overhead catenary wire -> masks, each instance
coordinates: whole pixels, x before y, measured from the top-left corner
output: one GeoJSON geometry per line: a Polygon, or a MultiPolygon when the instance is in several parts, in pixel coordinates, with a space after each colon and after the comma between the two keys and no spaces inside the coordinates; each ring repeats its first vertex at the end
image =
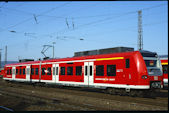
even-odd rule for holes
{"type": "MultiPolygon", "coordinates": [[[[32,18],[30,18],[20,22],[14,25],[7,28],[12,28],[25,22],[27,22],[33,19],[32,18]]],[[[2,30],[0,30],[0,33],[1,31],[7,30],[7,31],[11,31],[9,29],[6,28],[6,29],[2,28],[2,30]]],[[[71,1],[62,5],[63,5],[62,7],[66,5],[70,4],[71,1]]],[[[31,14],[31,17],[34,13],[27,12],[27,13],[31,14]]],[[[41,16],[45,14],[42,14],[42,13],[39,15],[38,16],[41,16]]],[[[82,10],[81,8],[78,9],[78,12],[79,10],[82,10]]],[[[73,11],[73,14],[75,11],[73,11]]],[[[74,24],[73,24],[73,27],[74,27],[74,24]]],[[[54,11],[54,8],[53,8],[54,11]]],[[[62,17],[65,18],[65,17],[62,17]]],[[[38,17],[36,16],[36,17],[38,17]]],[[[84,8],[83,8],[84,9],[84,8]]],[[[22,11],[21,11],[22,12],[22,11]]],[[[17,32],[18,33],[18,32],[17,32]]]]}
{"type": "MultiPolygon", "coordinates": [[[[91,18],[99,17],[112,16],[113,15],[114,17],[114,15],[118,16],[120,14],[116,13],[106,13],[108,14],[94,15],[85,16],[73,17],[67,17],[67,19],[69,19],[73,18],[78,19],[91,18]]],[[[146,8],[139,9],[142,10],[147,10],[152,9],[158,7],[160,7],[168,4],[160,4],[158,5],[146,8]]],[[[66,18],[64,17],[55,16],[49,15],[40,15],[43,16],[51,17],[60,18],[66,18]]],[[[124,13],[126,13],[125,11],[124,13]]]]}
{"type": "MultiPolygon", "coordinates": [[[[127,29],[128,30],[128,28],[132,28],[134,27],[129,27],[127,28],[126,28],[116,30],[114,31],[118,31],[119,30],[119,31],[127,29]]],[[[46,34],[47,37],[47,35],[51,37],[52,37],[51,33],[50,35],[48,34],[46,34]]],[[[33,35],[26,35],[28,36],[32,36],[33,38],[33,35]]],[[[143,24],[145,26],[148,24],[143,24]]],[[[137,26],[133,26],[135,27],[137,26]]],[[[145,14],[145,16],[146,16],[146,15],[145,14]]],[[[118,20],[118,22],[119,22],[119,21],[118,20]]],[[[150,24],[151,26],[151,23],[150,24]]],[[[111,31],[112,33],[112,30],[111,31]]],[[[41,36],[42,36],[42,35],[41,34],[41,36]]]]}
{"type": "MultiPolygon", "coordinates": [[[[109,20],[113,18],[116,18],[121,17],[125,15],[128,15],[133,14],[138,12],[138,10],[134,10],[136,11],[132,11],[124,13],[120,15],[118,15],[114,17],[110,17],[103,19],[102,19],[88,23],[80,25],[73,29],[73,30],[84,27],[85,26],[92,25],[97,23],[101,23],[101,22],[109,20]]],[[[143,11],[152,9],[158,7],[160,7],[168,4],[161,4],[157,5],[145,8],[139,9],[143,11]]],[[[61,31],[50,33],[53,34],[58,33],[56,34],[61,33],[65,33],[67,31],[72,31],[72,29],[66,30],[68,29],[64,29],[60,30],[61,31]]]]}
{"type": "MultiPolygon", "coordinates": [[[[162,12],[158,13],[154,12],[156,13],[144,14],[142,15],[144,16],[146,16],[149,15],[147,16],[151,15],[155,15],[165,13],[165,12],[160,13],[162,12]]],[[[72,26],[74,27],[74,18],[72,18],[72,23],[73,25],[72,26]]],[[[132,20],[130,19],[136,19],[132,17],[130,17],[126,19],[132,20]]],[[[24,32],[18,32],[17,30],[17,33],[26,33],[24,32]]],[[[107,22],[106,20],[105,22],[101,22],[104,23],[108,23],[109,21],[107,22]]],[[[109,20],[111,21],[115,21],[113,20],[109,20]]],[[[122,21],[124,20],[122,19],[121,19],[122,21]]],[[[2,28],[0,28],[0,29],[4,29],[2,28]]],[[[119,19],[118,22],[120,21],[119,19]]],[[[96,23],[95,25],[97,25],[96,23]]],[[[10,31],[9,29],[8,31],[10,31]]],[[[67,18],[66,17],[66,19],[67,19],[67,18]]],[[[116,21],[117,21],[117,20],[116,19],[116,21]]],[[[99,23],[98,22],[98,24],[99,24],[99,23]]],[[[35,34],[35,33],[34,32],[34,34],[35,34]]],[[[48,35],[48,34],[47,33],[47,35],[48,35]]]]}
{"type": "MultiPolygon", "coordinates": [[[[66,5],[70,4],[71,1],[67,3],[64,3],[63,5],[52,8],[44,12],[37,15],[35,16],[37,17],[42,15],[43,14],[49,13],[50,12],[58,8],[64,7],[66,5]]],[[[28,18],[14,25],[10,26],[3,30],[8,30],[10,28],[12,28],[21,24],[29,21],[33,19],[32,17],[30,18],[28,18]]],[[[2,30],[1,30],[0,32],[4,31],[2,30]]]]}
{"type": "MultiPolygon", "coordinates": [[[[49,15],[45,15],[41,14],[40,16],[52,17],[57,18],[65,18],[70,19],[74,18],[79,19],[92,18],[99,17],[112,16],[113,15],[114,17],[114,15],[118,16],[120,14],[116,13],[106,13],[108,14],[94,15],[85,16],[81,16],[73,17],[75,16],[71,17],[57,16],[49,15]]],[[[158,5],[146,8],[140,9],[141,10],[147,10],[152,9],[158,7],[160,7],[164,5],[168,5],[166,4],[160,4],[158,5]]],[[[15,9],[7,8],[8,9],[14,10],[25,13],[33,15],[31,14],[35,14],[33,13],[27,12],[15,9]]]]}
{"type": "MultiPolygon", "coordinates": [[[[122,14],[116,17],[122,16],[126,15],[124,14],[122,14]]],[[[128,13],[130,12],[126,13],[126,14],[135,13],[133,12],[128,13]]],[[[149,8],[145,8],[145,10],[151,9],[149,8]]],[[[26,35],[29,36],[33,37],[33,35],[26,35]]],[[[52,36],[50,33],[50,38],[52,36]]],[[[160,6],[162,5],[158,5],[158,7],[160,6]]],[[[91,22],[91,24],[95,24],[93,23],[91,22]]],[[[150,7],[153,8],[155,7],[150,7]]],[[[135,12],[137,12],[136,10],[135,12]]],[[[89,22],[88,24],[90,24],[89,22]]],[[[144,9],[143,8],[143,10],[144,10],[144,9]]],[[[73,21],[73,20],[72,19],[72,21],[73,21]]],[[[73,24],[73,23],[72,22],[72,24],[73,24]]],[[[86,25],[87,25],[87,24],[86,23],[86,25]]],[[[74,30],[74,29],[73,28],[73,30],[74,30]]],[[[17,31],[17,33],[18,33],[18,32],[17,31]]],[[[24,33],[25,33],[25,32],[24,31],[24,33]]],[[[48,35],[48,34],[47,33],[47,35],[48,35]]]]}
{"type": "MultiPolygon", "coordinates": [[[[112,43],[110,44],[115,43],[114,40],[108,40],[106,41],[102,40],[100,41],[96,40],[86,39],[83,41],[87,42],[85,41],[89,42],[88,41],[96,43],[112,43]]],[[[109,31],[112,33],[112,32],[125,31],[127,30],[128,32],[129,28],[137,28],[137,26],[130,26],[125,28],[113,30],[109,31]]],[[[167,20],[164,21],[156,22],[155,22],[147,24],[142,24],[145,25],[146,27],[150,26],[154,26],[154,25],[167,23],[167,20]]],[[[118,44],[132,45],[137,45],[137,43],[129,43],[131,44],[124,42],[119,42],[118,44]]],[[[94,34],[94,36],[98,35],[101,36],[105,34],[105,33],[100,32],[96,34],[94,34]]],[[[116,43],[117,45],[117,42],[116,43]]]]}
{"type": "MultiPolygon", "coordinates": [[[[81,25],[78,27],[82,27],[85,26],[90,25],[104,21],[112,19],[111,17],[109,18],[107,18],[96,21],[81,25]]],[[[6,30],[10,28],[12,28],[26,22],[30,21],[32,18],[33,17],[26,19],[25,20],[20,22],[16,24],[6,28],[6,29],[1,30],[0,32],[4,30],[6,30]]],[[[70,3],[66,3],[61,6],[55,7],[56,8],[51,8],[51,9],[36,16],[36,17],[41,16],[44,14],[56,9],[57,8],[63,7],[64,6],[70,3]]],[[[146,8],[145,8],[139,10],[147,10],[152,9],[158,7],[160,7],[167,4],[160,4],[158,5],[146,8]]],[[[106,15],[109,16],[111,15],[109,14],[104,14],[102,15],[90,16],[87,17],[92,17],[103,16],[103,15],[106,16],[106,15]]],[[[131,14],[129,13],[133,13],[132,12],[129,12],[125,13],[121,14],[123,15],[117,15],[117,17],[120,16],[126,15],[127,13],[131,14]]],[[[84,17],[72,17],[75,18],[86,18],[84,17]]],[[[62,29],[64,30],[60,30],[61,32],[66,29],[62,29]]],[[[137,11],[135,11],[133,12],[134,14],[134,12],[137,13],[137,11]]],[[[61,18],[66,18],[64,17],[58,17],[61,18]]],[[[75,29],[74,27],[73,31],[75,29]]],[[[31,12],[30,14],[32,14],[31,12]]],[[[68,17],[67,18],[68,20],[68,17]]]]}
{"type": "MultiPolygon", "coordinates": [[[[69,31],[80,28],[81,27],[88,26],[89,25],[93,25],[97,23],[99,23],[112,19],[112,17],[108,17],[109,18],[102,19],[92,22],[86,24],[82,24],[82,25],[76,27],[76,29],[73,22],[73,18],[72,21],[72,23],[73,29],[70,29],[69,31]]],[[[117,16],[113,17],[114,18],[118,17],[116,18],[123,16],[131,14],[137,13],[137,11],[132,11],[130,12],[125,13],[121,14],[120,14],[117,16]]],[[[141,10],[147,10],[157,7],[159,7],[167,4],[159,4],[161,5],[153,6],[148,8],[144,8],[141,10]]],[[[60,34],[62,31],[63,33],[66,32],[65,29],[61,31],[60,30],[60,34]]],[[[50,36],[53,34],[57,33],[55,32],[53,33],[51,33],[50,36]]],[[[23,22],[25,21],[23,21],[17,24],[21,24],[23,22]]],[[[16,25],[10,27],[14,27],[18,25],[16,24],[16,25]]],[[[57,34],[59,33],[58,31],[57,34]]],[[[19,33],[18,31],[17,33],[19,33]]]]}
{"type": "Polygon", "coordinates": [[[17,12],[28,15],[33,15],[34,13],[29,12],[25,11],[12,8],[5,7],[5,9],[17,12]]]}
{"type": "MultiPolygon", "coordinates": [[[[79,40],[84,39],[84,37],[80,38],[78,38],[75,36],[61,35],[57,35],[56,37],[51,35],[46,35],[48,34],[44,35],[41,35],[41,37],[43,36],[47,37],[46,36],[51,38],[55,38],[61,40],[72,39],[79,40]]],[[[114,32],[118,32],[121,31],[119,32],[124,31],[131,31],[131,27],[132,28],[137,28],[137,26],[127,26],[129,27],[119,29],[111,30],[107,32],[112,32],[110,33],[114,32]]],[[[168,22],[169,21],[165,20],[163,21],[162,21],[150,23],[143,24],[144,27],[149,26],[151,26],[159,24],[163,24],[168,22]]],[[[40,37],[40,36],[35,36],[34,33],[29,33],[31,34],[27,33],[29,34],[25,36],[27,36],[35,38],[40,37]]],[[[97,35],[101,36],[101,35],[105,34],[105,30],[104,32],[101,32],[97,33],[97,35]]],[[[136,29],[134,30],[137,31],[136,29]]],[[[95,41],[97,40],[92,40],[95,41]]],[[[96,33],[95,35],[96,37],[96,33]]]]}
{"type": "Polygon", "coordinates": [[[35,20],[36,24],[38,24],[37,19],[35,14],[33,15],[35,20]]]}

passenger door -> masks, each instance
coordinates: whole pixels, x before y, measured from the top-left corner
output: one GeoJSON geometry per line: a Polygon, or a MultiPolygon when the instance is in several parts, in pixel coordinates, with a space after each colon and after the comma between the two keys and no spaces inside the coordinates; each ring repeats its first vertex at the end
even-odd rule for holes
{"type": "Polygon", "coordinates": [[[59,64],[53,64],[52,68],[53,66],[52,71],[53,69],[53,76],[52,79],[53,77],[53,82],[56,83],[58,83],[59,79],[59,64]]]}
{"type": "Polygon", "coordinates": [[[26,81],[30,81],[30,66],[26,66],[26,81]]]}
{"type": "Polygon", "coordinates": [[[12,80],[15,80],[16,71],[16,67],[12,67],[12,80]]]}
{"type": "Polygon", "coordinates": [[[93,74],[94,76],[94,70],[93,72],[94,68],[93,67],[94,63],[92,62],[84,62],[84,84],[90,86],[88,85],[93,85],[93,79],[94,81],[93,76],[94,78],[93,74]]]}
{"type": "Polygon", "coordinates": [[[132,72],[131,67],[131,59],[128,55],[128,57],[125,57],[125,65],[124,69],[125,79],[126,83],[124,84],[131,85],[131,78],[132,80],[131,75],[131,70],[132,72]]]}

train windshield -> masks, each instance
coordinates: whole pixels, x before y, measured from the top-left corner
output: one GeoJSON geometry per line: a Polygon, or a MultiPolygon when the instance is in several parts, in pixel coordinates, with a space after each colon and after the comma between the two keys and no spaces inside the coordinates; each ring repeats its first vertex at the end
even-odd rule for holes
{"type": "Polygon", "coordinates": [[[162,76],[162,68],[161,63],[156,53],[155,52],[151,52],[142,50],[142,51],[139,52],[142,54],[142,55],[145,62],[147,68],[148,74],[148,75],[152,76],[150,75],[155,76],[162,76]]]}
{"type": "Polygon", "coordinates": [[[162,75],[162,70],[160,60],[157,58],[151,58],[153,59],[149,58],[143,57],[147,68],[148,72],[149,75],[160,76],[162,75]]]}
{"type": "Polygon", "coordinates": [[[157,60],[145,60],[146,66],[147,67],[157,67],[157,60]]]}

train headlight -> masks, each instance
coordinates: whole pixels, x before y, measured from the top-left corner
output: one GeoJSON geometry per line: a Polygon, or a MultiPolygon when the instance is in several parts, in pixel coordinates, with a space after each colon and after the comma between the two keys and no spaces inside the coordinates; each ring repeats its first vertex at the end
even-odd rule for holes
{"type": "Polygon", "coordinates": [[[142,79],[147,79],[148,78],[147,75],[142,75],[142,79]]]}

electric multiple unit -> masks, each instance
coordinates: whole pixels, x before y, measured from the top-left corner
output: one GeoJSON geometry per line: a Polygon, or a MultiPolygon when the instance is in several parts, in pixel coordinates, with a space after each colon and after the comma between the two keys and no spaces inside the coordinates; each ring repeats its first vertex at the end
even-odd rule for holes
{"type": "Polygon", "coordinates": [[[127,91],[134,90],[140,90],[159,89],[163,87],[163,83],[162,68],[160,61],[156,53],[147,51],[131,51],[129,52],[113,53],[96,55],[82,56],[67,58],[53,59],[49,60],[37,61],[33,61],[11,64],[7,64],[4,69],[5,73],[3,79],[6,80],[26,82],[43,82],[49,84],[63,85],[72,86],[86,87],[103,88],[103,89],[112,88],[124,89],[127,91]]]}
{"type": "Polygon", "coordinates": [[[162,61],[161,62],[163,71],[163,79],[164,87],[166,87],[167,89],[168,85],[168,58],[164,58],[160,60],[162,61]]]}

